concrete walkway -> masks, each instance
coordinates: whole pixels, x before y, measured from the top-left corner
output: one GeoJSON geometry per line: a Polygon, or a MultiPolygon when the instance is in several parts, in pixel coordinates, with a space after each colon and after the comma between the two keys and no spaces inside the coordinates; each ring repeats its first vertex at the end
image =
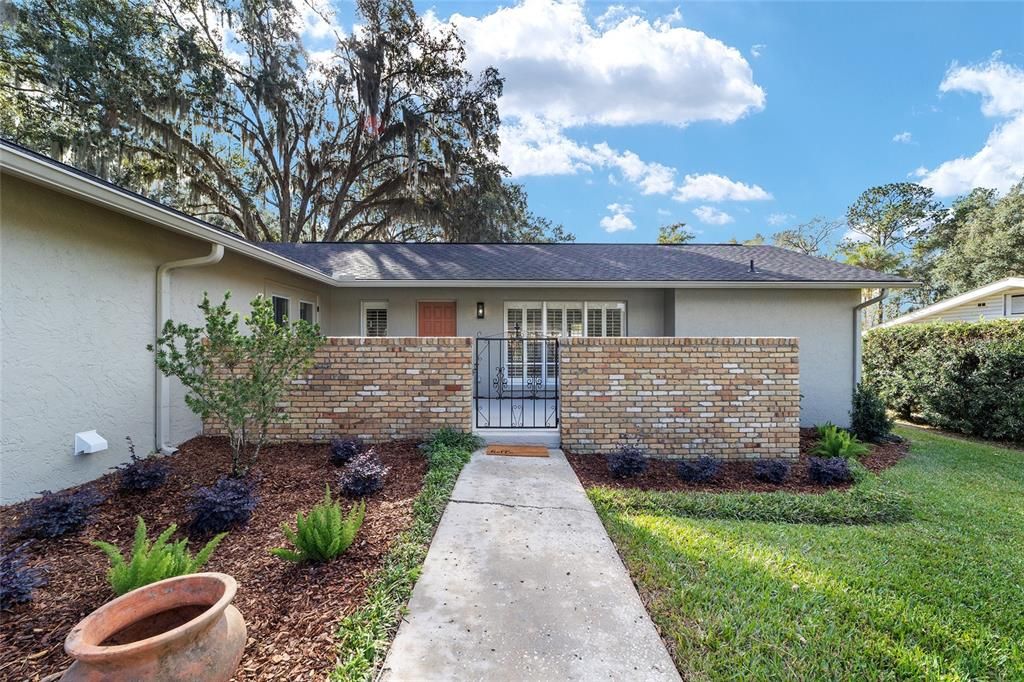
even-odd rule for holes
{"type": "Polygon", "coordinates": [[[389,682],[411,680],[680,680],[679,676],[603,526],[562,452],[553,449],[549,458],[503,457],[476,453],[461,474],[427,556],[424,571],[413,592],[408,618],[400,627],[381,674],[389,682]]]}

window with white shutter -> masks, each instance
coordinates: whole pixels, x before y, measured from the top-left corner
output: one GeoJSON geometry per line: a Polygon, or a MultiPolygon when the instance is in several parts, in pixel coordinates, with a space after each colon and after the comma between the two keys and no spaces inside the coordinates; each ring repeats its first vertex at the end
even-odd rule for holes
{"type": "Polygon", "coordinates": [[[383,337],[388,336],[388,306],[387,302],[363,302],[362,307],[362,335],[369,337],[383,337]]]}

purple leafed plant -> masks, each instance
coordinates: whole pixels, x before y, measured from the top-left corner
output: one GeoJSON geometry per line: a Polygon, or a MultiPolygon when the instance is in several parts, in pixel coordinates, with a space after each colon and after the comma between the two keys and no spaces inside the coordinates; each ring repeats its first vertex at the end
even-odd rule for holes
{"type": "Polygon", "coordinates": [[[813,481],[822,485],[831,485],[851,481],[853,477],[846,459],[841,457],[827,458],[809,457],[808,474],[813,481]]]}
{"type": "Polygon", "coordinates": [[[380,461],[375,451],[371,448],[357,456],[345,466],[340,478],[341,489],[346,496],[354,498],[361,498],[380,490],[383,486],[388,469],[380,461]]]}
{"type": "Polygon", "coordinates": [[[647,469],[648,463],[646,454],[642,448],[632,445],[624,445],[614,452],[607,456],[607,462],[610,473],[616,478],[630,478],[640,475],[647,469]]]}
{"type": "Polygon", "coordinates": [[[226,531],[231,528],[245,525],[249,521],[257,503],[257,497],[250,482],[243,479],[223,477],[211,486],[198,488],[194,491],[189,508],[192,518],[190,529],[202,536],[226,531]]]}
{"type": "Polygon", "coordinates": [[[13,531],[15,536],[29,538],[54,538],[82,528],[86,523],[93,508],[105,499],[101,494],[89,488],[85,488],[72,492],[57,492],[43,491],[39,497],[29,502],[24,515],[13,531]]]}
{"type": "Polygon", "coordinates": [[[706,455],[692,461],[681,461],[677,466],[677,474],[683,481],[694,483],[702,483],[710,481],[718,475],[722,467],[722,463],[718,460],[706,455]]]}

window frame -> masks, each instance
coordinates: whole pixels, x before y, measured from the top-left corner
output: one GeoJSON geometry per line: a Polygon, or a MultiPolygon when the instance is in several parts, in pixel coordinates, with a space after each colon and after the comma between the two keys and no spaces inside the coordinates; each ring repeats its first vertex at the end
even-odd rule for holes
{"type": "Polygon", "coordinates": [[[361,337],[374,338],[388,337],[390,333],[390,324],[389,301],[369,300],[360,302],[360,333],[361,337]],[[367,317],[367,312],[371,310],[385,310],[385,325],[384,334],[376,335],[371,336],[368,332],[367,317]]]}
{"type": "Polygon", "coordinates": [[[274,318],[275,322],[279,325],[287,324],[291,322],[291,297],[276,293],[271,293],[271,299],[274,318]],[[278,320],[278,307],[277,303],[278,299],[285,302],[285,320],[278,320]]]}
{"type": "Polygon", "coordinates": [[[512,334],[508,324],[508,310],[513,309],[519,309],[523,311],[523,325],[526,326],[526,310],[540,308],[541,314],[541,330],[538,338],[564,338],[572,335],[563,333],[569,328],[568,311],[578,309],[582,311],[582,337],[588,337],[592,336],[588,333],[588,322],[589,310],[601,309],[601,335],[594,338],[605,337],[607,332],[607,309],[621,310],[621,333],[619,338],[628,336],[628,306],[626,301],[504,301],[503,314],[503,330],[505,338],[511,338],[512,334]],[[548,330],[548,312],[549,308],[562,309],[562,334],[554,336],[548,330]]]}
{"type": "Polygon", "coordinates": [[[311,307],[312,311],[312,319],[306,320],[311,324],[318,324],[318,307],[316,303],[312,301],[301,299],[298,300],[298,306],[299,320],[302,320],[302,313],[303,305],[307,305],[311,307]]]}
{"type": "Polygon", "coordinates": [[[1024,294],[1007,294],[1006,309],[1007,317],[1024,317],[1024,294]],[[1022,306],[1020,312],[1013,312],[1014,300],[1019,298],[1022,306]]]}

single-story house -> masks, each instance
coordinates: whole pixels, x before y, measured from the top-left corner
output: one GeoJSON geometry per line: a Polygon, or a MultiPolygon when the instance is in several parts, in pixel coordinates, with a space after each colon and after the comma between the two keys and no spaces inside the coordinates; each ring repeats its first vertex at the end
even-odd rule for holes
{"type": "Polygon", "coordinates": [[[1024,321],[1024,277],[1014,276],[1001,279],[989,284],[897,317],[882,324],[882,328],[908,324],[915,324],[935,322],[967,322],[990,321],[1000,319],[1024,321]]]}
{"type": "Polygon", "coordinates": [[[203,429],[184,403],[181,386],[158,375],[148,345],[166,319],[196,323],[203,291],[218,299],[228,289],[238,310],[259,293],[273,298],[279,317],[317,322],[330,340],[309,380],[297,382],[290,437],[318,439],[348,429],[370,438],[405,435],[440,424],[479,429],[531,428],[584,448],[608,448],[630,427],[653,434],[651,442],[691,453],[782,448],[793,457],[795,424],[846,423],[859,364],[861,290],[915,286],[910,280],[768,246],[611,244],[385,244],[350,243],[258,244],[15,145],[0,142],[0,248],[2,252],[0,426],[0,500],[8,502],[94,478],[127,459],[126,435],[140,448],[169,451],[203,429]],[[107,446],[89,455],[75,436],[95,430],[107,446]],[[785,436],[765,435],[784,422],[789,430],[785,436]]]}

